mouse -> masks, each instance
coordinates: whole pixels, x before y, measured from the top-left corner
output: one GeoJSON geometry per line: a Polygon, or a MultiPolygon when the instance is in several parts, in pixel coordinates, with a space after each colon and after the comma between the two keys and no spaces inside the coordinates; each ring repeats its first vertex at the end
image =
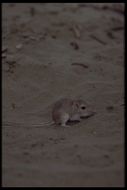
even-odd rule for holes
{"type": "Polygon", "coordinates": [[[95,111],[91,111],[89,107],[84,100],[80,99],[63,98],[58,100],[57,100],[55,104],[53,105],[52,110],[52,121],[49,121],[36,124],[22,123],[11,122],[3,123],[4,125],[8,126],[13,125],[13,126],[17,125],[24,126],[28,125],[33,126],[47,126],[53,125],[65,127],[71,127],[68,125],[68,121],[80,121],[84,118],[87,118],[93,116],[95,113],[95,111]]]}
{"type": "Polygon", "coordinates": [[[60,125],[64,127],[67,127],[70,126],[66,123],[69,121],[81,121],[82,118],[86,118],[91,116],[95,114],[95,112],[90,110],[88,107],[88,106],[85,101],[81,99],[76,99],[65,98],[58,100],[54,105],[52,111],[52,118],[56,125],[60,125]]]}

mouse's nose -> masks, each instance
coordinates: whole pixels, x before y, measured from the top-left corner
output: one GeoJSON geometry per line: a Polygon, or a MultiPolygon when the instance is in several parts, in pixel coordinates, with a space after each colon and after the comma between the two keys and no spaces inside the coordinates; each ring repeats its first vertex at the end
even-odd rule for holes
{"type": "Polygon", "coordinates": [[[90,111],[89,116],[92,116],[96,114],[96,112],[94,111],[90,111]]]}

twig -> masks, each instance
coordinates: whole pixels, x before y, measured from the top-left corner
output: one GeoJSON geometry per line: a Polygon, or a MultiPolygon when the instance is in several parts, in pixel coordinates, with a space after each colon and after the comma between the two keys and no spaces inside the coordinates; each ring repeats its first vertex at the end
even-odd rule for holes
{"type": "Polygon", "coordinates": [[[114,39],[115,39],[114,35],[111,33],[113,32],[107,31],[107,34],[109,38],[114,39]]]}
{"type": "Polygon", "coordinates": [[[82,63],[73,63],[70,65],[77,65],[82,67],[86,69],[87,67],[88,69],[88,66],[82,63]]]}
{"type": "Polygon", "coordinates": [[[73,31],[75,36],[77,37],[75,38],[80,38],[81,35],[80,30],[78,25],[74,25],[72,28],[72,32],[73,31]]]}
{"type": "Polygon", "coordinates": [[[30,15],[33,17],[35,14],[35,8],[34,7],[30,7],[30,15]]]}
{"type": "Polygon", "coordinates": [[[123,30],[125,28],[122,26],[117,26],[119,27],[115,27],[110,30],[115,31],[123,30]]]}
{"type": "Polygon", "coordinates": [[[92,6],[92,7],[99,10],[108,10],[116,12],[120,14],[124,14],[124,8],[119,9],[121,8],[119,7],[110,7],[106,5],[104,5],[100,7],[99,7],[95,5],[92,6]]]}
{"type": "Polygon", "coordinates": [[[100,43],[104,45],[106,45],[106,43],[105,42],[101,40],[97,37],[94,35],[90,35],[90,37],[94,39],[100,43]]]}

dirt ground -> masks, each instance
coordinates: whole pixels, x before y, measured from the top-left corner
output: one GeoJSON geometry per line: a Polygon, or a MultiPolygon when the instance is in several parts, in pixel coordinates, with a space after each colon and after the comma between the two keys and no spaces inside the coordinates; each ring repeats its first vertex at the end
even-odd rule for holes
{"type": "Polygon", "coordinates": [[[2,181],[3,187],[42,187],[46,186],[53,187],[124,187],[124,13],[124,4],[116,3],[37,3],[3,3],[2,6],[2,118],[3,122],[2,131],[2,181]],[[74,124],[67,128],[49,125],[45,125],[44,123],[51,120],[51,113],[52,105],[61,97],[83,98],[96,113],[94,116],[74,124]]]}

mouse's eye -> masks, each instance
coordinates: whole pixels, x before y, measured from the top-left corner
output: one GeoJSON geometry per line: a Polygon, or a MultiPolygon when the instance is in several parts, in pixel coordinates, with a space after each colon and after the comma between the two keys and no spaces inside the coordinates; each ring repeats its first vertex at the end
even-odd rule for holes
{"type": "Polygon", "coordinates": [[[83,110],[87,108],[84,106],[82,106],[81,109],[83,109],[83,110]]]}

